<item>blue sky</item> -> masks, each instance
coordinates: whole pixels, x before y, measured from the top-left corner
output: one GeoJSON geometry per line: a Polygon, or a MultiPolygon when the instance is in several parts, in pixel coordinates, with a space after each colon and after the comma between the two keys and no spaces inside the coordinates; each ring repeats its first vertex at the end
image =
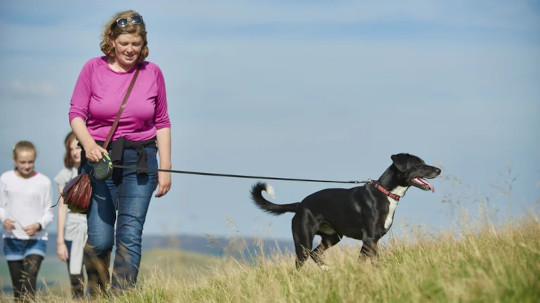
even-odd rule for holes
{"type": "MultiPolygon", "coordinates": [[[[538,117],[540,113],[540,7],[538,1],[387,1],[374,3],[359,1],[119,1],[2,1],[0,8],[0,126],[0,170],[12,169],[11,148],[20,139],[32,140],[38,147],[37,169],[51,178],[62,168],[63,138],[69,130],[67,112],[75,81],[82,66],[89,58],[102,55],[98,47],[103,24],[116,12],[127,9],[137,10],[147,22],[150,53],[148,60],[158,64],[165,73],[173,135],[173,165],[175,169],[208,172],[320,179],[361,180],[379,177],[389,164],[392,153],[411,152],[444,169],[441,177],[434,180],[435,194],[410,189],[397,209],[393,230],[399,236],[399,225],[420,225],[432,229],[446,228],[462,218],[461,207],[473,215],[477,213],[479,200],[486,202],[491,213],[502,219],[539,207],[540,141],[538,117]]],[[[166,197],[153,200],[144,229],[147,234],[182,234],[249,235],[290,239],[290,214],[275,218],[255,208],[249,198],[249,189],[256,180],[173,175],[173,188],[166,197]]],[[[344,185],[271,181],[276,191],[276,203],[291,203],[319,189],[344,185]]]]}

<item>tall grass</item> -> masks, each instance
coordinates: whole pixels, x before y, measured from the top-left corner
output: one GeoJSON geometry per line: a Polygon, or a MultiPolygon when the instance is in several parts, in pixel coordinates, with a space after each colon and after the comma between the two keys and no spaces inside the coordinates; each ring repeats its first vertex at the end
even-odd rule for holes
{"type": "Polygon", "coordinates": [[[196,287],[184,288],[175,294],[175,300],[186,302],[468,302],[540,302],[540,224],[537,218],[531,216],[498,228],[491,225],[466,226],[458,233],[449,231],[432,238],[420,238],[411,242],[393,238],[382,249],[378,260],[359,261],[359,246],[340,247],[329,250],[325,258],[332,269],[324,272],[312,262],[298,272],[294,268],[293,257],[262,258],[255,266],[240,264],[223,264],[218,270],[219,274],[196,287]]]}
{"type": "MultiPolygon", "coordinates": [[[[253,256],[253,262],[244,262],[225,258],[202,259],[194,262],[192,266],[179,265],[186,253],[175,251],[157,253],[149,258],[159,261],[153,266],[142,269],[137,289],[109,298],[104,297],[94,298],[94,302],[313,302],[540,302],[540,223],[537,217],[531,215],[497,227],[487,222],[469,224],[431,236],[420,233],[403,238],[390,238],[380,249],[380,257],[370,260],[359,260],[359,245],[347,245],[334,247],[325,253],[325,260],[330,270],[322,270],[310,261],[299,272],[295,268],[293,255],[289,253],[266,256],[253,256]]],[[[51,292],[38,293],[38,302],[70,302],[69,298],[59,297],[51,292]]]]}

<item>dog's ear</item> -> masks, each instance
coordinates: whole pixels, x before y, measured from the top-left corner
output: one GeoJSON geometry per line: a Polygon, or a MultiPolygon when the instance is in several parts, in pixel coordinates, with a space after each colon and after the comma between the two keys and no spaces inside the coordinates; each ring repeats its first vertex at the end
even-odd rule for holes
{"type": "Polygon", "coordinates": [[[401,153],[399,154],[390,156],[395,166],[402,172],[403,172],[407,171],[408,167],[408,162],[409,156],[410,155],[401,153]]]}

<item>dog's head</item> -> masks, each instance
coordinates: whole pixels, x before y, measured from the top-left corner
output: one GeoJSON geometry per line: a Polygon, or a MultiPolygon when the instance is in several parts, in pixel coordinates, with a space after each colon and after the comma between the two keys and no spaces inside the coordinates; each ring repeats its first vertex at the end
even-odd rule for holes
{"type": "Polygon", "coordinates": [[[437,177],[441,173],[440,169],[426,164],[423,160],[416,156],[404,153],[399,154],[393,155],[391,157],[393,164],[397,169],[402,178],[401,177],[404,186],[414,186],[426,191],[429,190],[434,191],[433,185],[425,179],[431,179],[437,177]]]}

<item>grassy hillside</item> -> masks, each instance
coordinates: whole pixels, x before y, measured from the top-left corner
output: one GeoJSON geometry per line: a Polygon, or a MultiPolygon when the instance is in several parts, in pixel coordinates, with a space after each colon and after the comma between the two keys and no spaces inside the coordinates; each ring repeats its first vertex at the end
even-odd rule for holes
{"type": "MultiPolygon", "coordinates": [[[[192,283],[212,274],[212,270],[220,260],[216,257],[205,254],[169,249],[156,249],[143,253],[140,275],[141,279],[161,279],[168,280],[172,279],[178,283],[192,283]]],[[[41,290],[37,302],[71,302],[69,279],[66,264],[53,256],[49,256],[43,260],[38,278],[38,288],[41,290]]],[[[2,290],[0,293],[0,302],[9,302],[13,296],[11,286],[11,282],[5,259],[0,265],[0,286],[2,290]]]]}
{"type": "MultiPolygon", "coordinates": [[[[358,260],[359,247],[340,248],[331,250],[326,259],[332,270],[323,271],[312,263],[298,272],[293,268],[293,257],[272,259],[264,258],[255,266],[227,264],[219,269],[219,275],[208,280],[203,284],[190,288],[181,287],[179,291],[166,292],[166,300],[189,302],[396,302],[540,302],[540,224],[537,219],[530,217],[499,228],[487,225],[466,227],[459,231],[451,231],[431,239],[421,238],[406,242],[393,239],[382,251],[379,260],[364,262],[358,260]]],[[[142,297],[125,297],[129,300],[137,299],[143,302],[142,297]]]]}
{"type": "MultiPolygon", "coordinates": [[[[358,260],[359,246],[355,245],[334,247],[325,256],[326,263],[332,268],[324,272],[310,261],[299,272],[295,268],[292,254],[253,256],[255,262],[243,262],[230,258],[209,257],[175,250],[156,250],[145,254],[139,284],[136,290],[121,294],[111,300],[117,302],[325,302],[540,302],[540,223],[536,217],[531,216],[497,227],[485,223],[474,226],[467,226],[435,236],[411,235],[407,240],[391,239],[381,248],[380,256],[377,260],[363,261],[358,260]]],[[[38,302],[69,302],[69,297],[47,290],[40,293],[38,302]]],[[[94,302],[110,302],[110,298],[98,298],[94,302]]]]}
{"type": "Polygon", "coordinates": [[[166,249],[157,249],[143,254],[140,276],[145,280],[154,280],[149,277],[161,277],[168,280],[173,280],[177,283],[182,284],[187,284],[198,283],[213,274],[213,270],[222,262],[219,258],[207,255],[176,250],[166,249]]]}
{"type": "MultiPolygon", "coordinates": [[[[201,236],[193,235],[159,236],[145,235],[143,242],[143,249],[142,272],[155,268],[163,268],[173,273],[180,273],[177,278],[191,281],[194,276],[208,275],[211,262],[218,259],[209,256],[228,256],[243,259],[258,250],[263,245],[266,253],[277,250],[282,250],[292,247],[292,241],[263,240],[249,237],[237,237],[227,238],[209,235],[201,236]]],[[[60,296],[69,294],[69,281],[66,264],[58,259],[56,255],[56,234],[49,234],[49,241],[47,245],[47,255],[41,265],[38,278],[38,289],[45,289],[60,296]]],[[[0,300],[2,291],[7,294],[12,292],[10,276],[4,255],[0,253],[0,300]]],[[[0,240],[0,252],[4,243],[0,240]]]]}

